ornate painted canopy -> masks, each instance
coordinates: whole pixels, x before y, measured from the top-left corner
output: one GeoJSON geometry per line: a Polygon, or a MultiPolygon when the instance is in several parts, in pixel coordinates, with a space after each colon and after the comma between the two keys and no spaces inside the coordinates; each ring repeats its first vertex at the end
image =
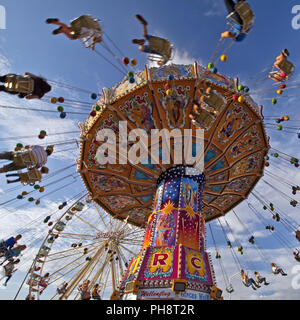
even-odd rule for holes
{"type": "MultiPolygon", "coordinates": [[[[100,164],[97,150],[104,142],[98,141],[101,129],[112,129],[116,134],[117,146],[120,140],[119,133],[119,121],[127,121],[127,130],[142,128],[150,136],[152,129],[179,129],[183,134],[185,129],[200,128],[204,129],[204,172],[206,181],[202,196],[203,206],[202,213],[207,222],[226,213],[246,198],[263,174],[264,164],[264,156],[268,153],[269,145],[264,128],[262,110],[252,99],[248,93],[237,90],[237,82],[222,75],[213,73],[195,63],[194,65],[169,65],[159,68],[148,68],[135,74],[135,83],[130,83],[127,77],[110,89],[103,89],[103,94],[92,112],[84,123],[79,124],[81,131],[81,152],[78,161],[78,170],[93,199],[105,210],[116,217],[138,226],[144,226],[153,209],[153,204],[158,176],[168,168],[174,165],[174,138],[170,148],[171,160],[168,165],[159,160],[157,165],[152,160],[145,164],[128,162],[124,164],[100,164]]],[[[158,145],[147,145],[148,155],[155,147],[157,156],[161,161],[164,157],[165,149],[160,141],[158,145]]],[[[193,133],[191,144],[192,151],[198,146],[197,136],[193,133]]],[[[120,160],[123,155],[118,145],[117,152],[120,160]]],[[[134,143],[128,143],[128,151],[134,143]]]]}

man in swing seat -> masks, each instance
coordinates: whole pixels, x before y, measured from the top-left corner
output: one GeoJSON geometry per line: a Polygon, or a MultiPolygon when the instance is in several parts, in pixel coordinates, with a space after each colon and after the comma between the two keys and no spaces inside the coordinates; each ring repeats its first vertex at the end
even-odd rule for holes
{"type": "Polygon", "coordinates": [[[288,77],[291,73],[294,68],[294,66],[291,62],[287,60],[287,58],[289,55],[289,51],[286,49],[284,49],[279,56],[276,57],[276,62],[275,60],[274,67],[275,67],[286,74],[286,77],[288,77]]]}
{"type": "Polygon", "coordinates": [[[279,273],[283,276],[287,276],[287,275],[283,270],[282,268],[278,267],[275,263],[271,263],[272,271],[273,274],[279,274],[279,273]]]}
{"type": "Polygon", "coordinates": [[[14,237],[13,236],[9,238],[6,240],[0,240],[0,254],[2,251],[4,252],[9,249],[12,249],[22,237],[21,233],[14,237]]]}
{"type": "Polygon", "coordinates": [[[55,35],[63,33],[71,40],[75,40],[82,39],[86,44],[89,38],[91,42],[88,46],[91,50],[95,50],[95,43],[101,43],[102,39],[103,31],[100,26],[97,19],[94,18],[89,15],[83,15],[71,21],[69,26],[61,22],[56,18],[47,18],[46,23],[50,24],[54,24],[60,27],[52,32],[55,35]]]}
{"type": "Polygon", "coordinates": [[[47,146],[45,150],[42,146],[37,145],[33,145],[26,149],[19,151],[8,151],[0,153],[0,159],[11,160],[12,162],[0,168],[0,173],[11,171],[15,171],[27,168],[29,169],[33,168],[37,169],[43,167],[47,163],[48,157],[52,154],[54,146],[52,145],[47,146]]]}
{"type": "Polygon", "coordinates": [[[246,274],[242,268],[241,270],[241,279],[243,284],[247,287],[251,286],[253,290],[256,290],[256,288],[260,288],[260,284],[259,286],[252,278],[249,278],[247,272],[246,274]]]}
{"type": "Polygon", "coordinates": [[[11,180],[7,180],[7,182],[8,184],[16,182],[20,182],[24,185],[34,185],[36,181],[37,182],[41,182],[42,178],[42,173],[48,173],[48,170],[50,170],[46,167],[42,167],[41,170],[35,169],[29,169],[28,172],[20,173],[7,174],[6,177],[18,177],[17,179],[11,180]],[[43,169],[46,168],[47,170],[43,169]]]}
{"type": "Polygon", "coordinates": [[[143,26],[143,33],[144,39],[134,39],[131,41],[135,44],[139,44],[139,50],[142,52],[148,53],[151,55],[155,55],[159,56],[158,60],[154,60],[161,66],[165,64],[171,59],[172,51],[172,46],[168,40],[160,37],[153,36],[148,34],[147,26],[147,22],[141,15],[137,14],[136,17],[142,24],[143,26]],[[146,45],[146,41],[148,41],[148,44],[146,45]]]}
{"type": "Polygon", "coordinates": [[[47,93],[51,90],[51,86],[46,82],[46,80],[31,73],[27,72],[23,76],[15,74],[8,74],[0,77],[0,82],[5,83],[0,86],[0,91],[2,91],[14,95],[18,95],[19,98],[34,99],[40,99],[47,93]]]}
{"type": "Polygon", "coordinates": [[[293,255],[296,261],[300,262],[300,253],[298,249],[296,249],[293,253],[293,255]]]}
{"type": "Polygon", "coordinates": [[[224,0],[225,5],[228,12],[227,18],[230,19],[229,23],[233,29],[232,31],[226,31],[221,34],[221,38],[229,38],[233,39],[238,42],[243,41],[247,34],[250,30],[253,24],[254,20],[254,14],[253,12],[245,0],[238,0],[236,4],[233,0],[224,0]]]}
{"type": "Polygon", "coordinates": [[[293,71],[294,70],[294,66],[291,62],[287,60],[288,55],[289,57],[289,52],[287,49],[283,49],[280,55],[276,57],[276,59],[273,65],[273,69],[275,68],[279,70],[274,70],[270,72],[268,77],[274,81],[278,82],[282,82],[287,80],[293,71]]]}
{"type": "Polygon", "coordinates": [[[4,284],[2,285],[7,286],[8,281],[10,280],[13,274],[17,269],[15,269],[15,265],[19,263],[20,261],[20,259],[15,259],[17,260],[10,261],[5,265],[3,267],[3,276],[0,280],[0,281],[4,278],[6,277],[6,280],[4,284]]]}
{"type": "Polygon", "coordinates": [[[258,271],[255,271],[254,273],[256,281],[256,282],[259,286],[262,282],[264,285],[269,285],[269,283],[267,282],[265,277],[262,277],[258,271]]]}

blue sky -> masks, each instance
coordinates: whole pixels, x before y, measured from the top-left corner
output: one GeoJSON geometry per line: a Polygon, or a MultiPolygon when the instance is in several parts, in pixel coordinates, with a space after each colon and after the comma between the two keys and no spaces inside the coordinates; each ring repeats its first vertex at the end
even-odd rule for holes
{"type": "MultiPolygon", "coordinates": [[[[104,0],[66,1],[11,0],[0,2],[6,8],[6,30],[0,30],[0,65],[1,75],[10,72],[22,74],[27,71],[80,88],[99,93],[102,87],[110,87],[124,78],[122,74],[96,54],[82,47],[78,41],[71,41],[62,35],[55,36],[51,34],[55,26],[44,23],[47,18],[57,18],[66,23],[82,14],[90,14],[101,19],[105,32],[129,58],[136,58],[138,62],[136,70],[141,70],[147,62],[145,55],[137,50],[137,46],[132,44],[131,39],[142,37],[142,27],[135,17],[137,13],[142,14],[149,23],[149,33],[167,37],[174,45],[176,52],[174,63],[192,63],[196,60],[206,65],[215,50],[220,34],[225,28],[225,8],[222,0],[156,1],[124,1],[104,0]]],[[[288,48],[291,54],[290,59],[297,65],[292,81],[300,79],[297,67],[300,63],[299,39],[300,30],[294,30],[291,25],[292,16],[291,11],[298,1],[267,0],[263,1],[253,0],[249,2],[256,15],[255,23],[252,31],[243,42],[234,44],[228,53],[228,62],[218,64],[219,71],[229,76],[247,79],[271,64],[283,48],[288,48]]],[[[290,275],[286,278],[272,275],[270,269],[258,256],[257,251],[249,247],[241,261],[254,261],[261,272],[270,279],[271,285],[256,292],[244,287],[236,276],[233,280],[235,290],[232,299],[258,299],[262,298],[281,299],[299,299],[299,291],[292,288],[292,269],[296,264],[292,257],[292,250],[297,244],[292,235],[279,225],[276,232],[284,234],[291,243],[290,253],[266,231],[260,222],[244,203],[235,209],[249,229],[255,231],[263,251],[285,268],[290,275]]],[[[58,204],[85,189],[78,178],[75,183],[59,192],[48,195],[39,208],[27,203],[22,209],[19,201],[0,208],[0,237],[7,237],[26,226],[28,241],[34,235],[35,242],[24,256],[24,265],[11,280],[7,289],[0,290],[0,299],[9,299],[13,298],[19,286],[27,266],[47,233],[42,221],[49,211],[56,210],[58,204]]],[[[88,111],[77,110],[86,115],[68,115],[66,119],[61,119],[55,114],[0,109],[0,138],[33,135],[37,136],[40,130],[45,130],[49,133],[69,132],[78,130],[77,123],[84,120],[88,111]]],[[[296,120],[299,106],[295,89],[291,98],[282,98],[275,107],[268,100],[264,100],[263,91],[253,95],[257,102],[264,105],[264,114],[268,116],[288,114],[296,120]]],[[[295,135],[269,130],[271,146],[293,156],[300,157],[299,139],[295,135]]],[[[261,182],[257,186],[257,190],[277,205],[288,215],[300,223],[299,208],[292,208],[286,201],[261,182]]],[[[50,169],[54,171],[72,164],[78,155],[78,147],[74,144],[65,147],[71,150],[56,153],[48,162],[50,169]]],[[[235,265],[218,224],[214,222],[212,226],[228,275],[237,273],[235,265]]],[[[22,102],[18,99],[1,93],[0,98],[0,105],[19,106],[50,109],[51,105],[38,101],[22,102]]],[[[67,98],[94,103],[87,94],[54,87],[51,94],[67,98]]],[[[284,164],[285,168],[281,171],[271,165],[270,171],[294,181],[296,185],[300,185],[299,169],[294,169],[289,165],[284,164]]],[[[231,212],[227,219],[235,234],[235,238],[247,245],[247,236],[231,212]]],[[[15,184],[8,187],[2,176],[0,188],[3,192],[0,196],[1,203],[15,197],[22,188],[5,193],[6,190],[19,186],[15,184]]],[[[1,141],[0,150],[12,150],[18,141],[26,144],[41,143],[38,138],[1,141]]],[[[212,254],[217,276],[218,285],[224,289],[224,285],[218,263],[214,258],[214,250],[209,231],[207,245],[212,254]]],[[[54,137],[47,137],[47,142],[77,138],[77,133],[54,137]]],[[[72,181],[72,177],[57,184],[57,188],[72,181]]],[[[67,170],[61,177],[76,172],[74,167],[67,170]]],[[[248,201],[258,206],[254,197],[250,196],[248,201]]],[[[292,197],[290,190],[278,185],[283,190],[292,197]]],[[[276,166],[276,160],[271,160],[276,166]]],[[[295,199],[300,200],[298,194],[295,199]]]]}

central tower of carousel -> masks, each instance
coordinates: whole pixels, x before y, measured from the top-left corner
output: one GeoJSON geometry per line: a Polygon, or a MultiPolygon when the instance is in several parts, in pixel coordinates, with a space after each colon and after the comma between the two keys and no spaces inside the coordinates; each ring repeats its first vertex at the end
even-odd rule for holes
{"type": "MultiPolygon", "coordinates": [[[[107,212],[117,218],[146,229],[141,251],[129,263],[120,287],[113,292],[111,299],[192,299],[196,300],[219,299],[221,293],[217,288],[210,256],[205,250],[205,223],[225,214],[245,199],[263,174],[264,158],[269,148],[268,139],[265,133],[261,108],[255,103],[247,92],[242,90],[236,81],[200,66],[196,62],[192,65],[169,65],[159,68],[148,68],[135,74],[135,83],[130,83],[127,78],[110,89],[103,89],[103,94],[84,123],[80,124],[81,134],[81,155],[78,162],[78,170],[92,198],[107,212]],[[119,159],[124,158],[124,148],[122,144],[124,132],[120,135],[119,123],[125,121],[128,135],[133,129],[143,129],[150,138],[153,129],[177,130],[184,138],[188,129],[192,130],[187,143],[194,156],[199,146],[203,161],[203,171],[187,162],[183,155],[181,164],[176,161],[175,155],[177,140],[171,135],[170,144],[164,144],[163,134],[158,142],[146,145],[147,160],[140,163],[129,162],[105,163],[99,151],[106,141],[102,135],[103,129],[111,129],[116,135],[116,153],[119,159]],[[195,128],[203,129],[204,133],[200,142],[195,128]],[[159,161],[151,161],[154,149],[159,161]],[[170,162],[164,161],[166,153],[170,153],[170,162]]],[[[128,142],[127,151],[135,144],[128,142]]]]}

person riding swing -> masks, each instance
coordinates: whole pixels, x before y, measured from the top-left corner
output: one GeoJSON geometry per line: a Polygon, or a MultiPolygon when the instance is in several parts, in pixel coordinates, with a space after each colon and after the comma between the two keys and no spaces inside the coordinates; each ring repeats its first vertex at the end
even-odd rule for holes
{"type": "Polygon", "coordinates": [[[55,35],[63,33],[71,40],[76,40],[80,39],[87,47],[94,51],[96,43],[101,43],[102,41],[103,30],[101,28],[97,19],[92,17],[89,15],[83,15],[71,21],[69,26],[61,22],[56,18],[48,18],[46,21],[47,24],[54,24],[60,27],[52,32],[55,35]]]}
{"type": "Polygon", "coordinates": [[[0,159],[12,160],[12,162],[0,168],[0,173],[19,170],[27,168],[30,169],[35,168],[37,169],[44,166],[47,162],[48,158],[53,152],[53,145],[48,145],[45,150],[42,146],[37,145],[29,146],[29,148],[18,151],[7,151],[0,153],[0,159]]]}
{"type": "Polygon", "coordinates": [[[260,285],[255,282],[252,278],[249,278],[247,272],[246,274],[242,268],[241,273],[241,278],[242,282],[246,287],[250,287],[251,286],[253,290],[256,290],[256,288],[260,288],[260,285]]]}
{"type": "Polygon", "coordinates": [[[171,59],[172,51],[172,46],[170,42],[166,39],[160,37],[154,36],[148,34],[147,26],[147,22],[141,15],[137,14],[136,17],[143,25],[143,33],[144,39],[133,39],[131,43],[139,44],[139,50],[146,53],[150,54],[150,61],[153,57],[153,61],[156,61],[159,66],[163,66],[165,64],[171,59]],[[159,56],[159,58],[155,58],[155,56],[159,56]],[[146,45],[146,41],[149,43],[146,45]]]}
{"type": "Polygon", "coordinates": [[[283,49],[280,55],[276,57],[276,60],[273,65],[273,69],[269,74],[269,78],[277,82],[282,82],[288,79],[292,73],[294,69],[294,65],[289,61],[287,59],[288,55],[289,57],[289,52],[287,49],[283,49]],[[278,70],[273,70],[276,68],[278,70]]]}
{"type": "Polygon", "coordinates": [[[51,86],[46,82],[46,80],[31,73],[27,72],[23,76],[15,74],[8,74],[0,77],[0,82],[5,84],[0,86],[0,90],[14,95],[18,95],[19,98],[34,99],[41,99],[45,94],[51,90],[51,86]]]}
{"type": "Polygon", "coordinates": [[[11,180],[7,180],[7,182],[8,184],[16,182],[20,182],[24,185],[34,185],[36,181],[37,182],[41,182],[42,178],[42,173],[48,173],[48,170],[50,170],[46,167],[42,167],[41,170],[35,169],[29,169],[28,172],[20,173],[6,174],[6,177],[18,177],[17,179],[11,180]]]}
{"type": "Polygon", "coordinates": [[[221,38],[231,38],[238,42],[243,41],[246,35],[252,27],[254,20],[254,14],[253,12],[245,0],[238,0],[236,4],[233,0],[224,0],[224,2],[228,12],[228,17],[227,15],[228,22],[232,27],[232,31],[226,31],[221,34],[221,38]]]}

